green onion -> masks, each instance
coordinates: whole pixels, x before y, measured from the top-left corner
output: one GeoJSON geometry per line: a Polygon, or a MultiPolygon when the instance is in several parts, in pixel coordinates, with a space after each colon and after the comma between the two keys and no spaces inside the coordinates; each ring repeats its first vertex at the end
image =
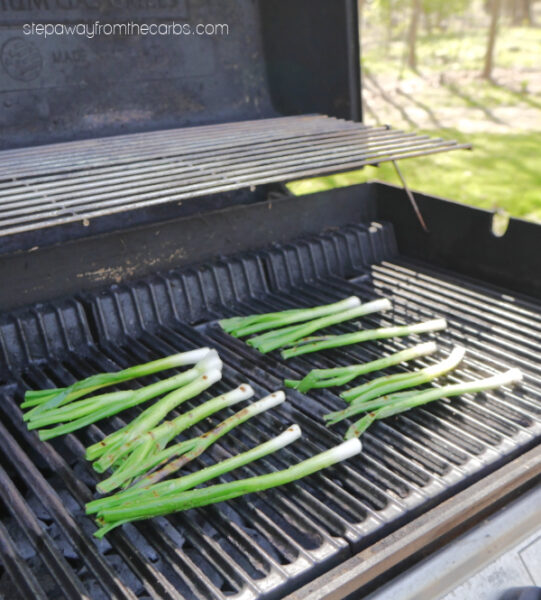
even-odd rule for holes
{"type": "Polygon", "coordinates": [[[399,394],[388,396],[385,404],[373,412],[369,413],[355,423],[346,431],[345,439],[358,438],[368,427],[373,421],[386,418],[439,399],[451,397],[463,394],[480,392],[517,382],[522,379],[522,372],[515,368],[488,378],[469,382],[449,385],[418,392],[419,393],[408,392],[408,397],[404,398],[404,394],[399,394]]]}
{"type": "Polygon", "coordinates": [[[352,404],[345,409],[327,414],[323,418],[331,425],[360,413],[375,409],[385,402],[389,394],[403,389],[410,388],[425,384],[448,373],[457,367],[465,355],[465,348],[456,346],[446,359],[432,366],[413,372],[404,373],[377,378],[371,381],[344,392],[341,397],[352,404]]]}
{"type": "Polygon", "coordinates": [[[169,480],[158,483],[146,488],[131,488],[107,497],[92,501],[85,506],[86,514],[92,514],[114,506],[118,506],[133,502],[138,503],[158,496],[163,497],[167,495],[187,490],[245,465],[251,463],[296,441],[301,435],[301,428],[297,425],[293,425],[276,437],[249,450],[202,469],[173,480],[169,480]]]}
{"type": "Polygon", "coordinates": [[[150,461],[141,465],[141,473],[143,474],[152,469],[149,473],[134,483],[133,487],[145,487],[160,481],[180,469],[199,456],[214,443],[238,425],[259,414],[277,406],[285,401],[285,394],[281,391],[277,391],[244,408],[226,419],[209,431],[199,436],[164,449],[161,453],[157,455],[150,461]],[[153,470],[165,463],[175,456],[179,457],[157,470],[153,470]]]}
{"type": "Polygon", "coordinates": [[[271,331],[253,338],[249,339],[247,343],[257,349],[262,353],[267,353],[278,348],[292,344],[318,330],[362,316],[373,313],[390,309],[392,306],[388,299],[378,299],[338,313],[318,318],[305,323],[271,331]]]}
{"type": "Polygon", "coordinates": [[[340,396],[347,402],[355,403],[355,404],[364,402],[380,396],[411,387],[424,384],[429,382],[436,378],[444,375],[455,369],[463,359],[466,352],[465,348],[459,346],[455,346],[447,358],[435,364],[413,372],[409,372],[381,377],[343,392],[340,396]]]}
{"type": "MultiPolygon", "coordinates": [[[[108,436],[103,440],[89,447],[86,452],[86,458],[89,460],[95,460],[105,452],[108,445],[113,443],[124,437],[126,431],[133,426],[152,415],[159,417],[161,415],[165,416],[171,410],[185,401],[197,394],[200,386],[208,382],[207,375],[212,371],[217,371],[221,372],[223,364],[218,354],[215,350],[210,350],[206,356],[191,369],[179,375],[179,377],[185,375],[185,382],[181,389],[177,389],[172,393],[165,396],[159,401],[144,411],[133,421],[120,430],[113,433],[108,436]],[[168,410],[169,406],[173,407],[168,410]]],[[[151,385],[144,389],[161,386],[167,382],[166,380],[151,385]]],[[[139,393],[144,390],[138,390],[139,393]]]]}
{"type": "Polygon", "coordinates": [[[103,472],[118,461],[126,444],[141,434],[155,427],[167,414],[186,401],[196,396],[221,379],[221,371],[216,368],[206,372],[187,385],[173,391],[145,410],[129,424],[87,449],[86,456],[88,460],[98,459],[93,465],[96,472],[103,472]]]}
{"type": "Polygon", "coordinates": [[[269,329],[274,329],[295,323],[311,320],[316,318],[350,309],[360,305],[362,301],[357,297],[353,296],[335,303],[308,308],[293,309],[269,313],[235,317],[219,321],[219,323],[224,330],[235,337],[241,337],[269,329]]]}
{"type": "Polygon", "coordinates": [[[98,389],[141,377],[172,368],[196,363],[200,361],[210,352],[210,348],[200,348],[198,349],[173,355],[143,364],[131,367],[117,372],[96,374],[79,381],[67,387],[25,394],[25,400],[22,404],[21,408],[35,407],[24,415],[24,420],[30,420],[35,416],[84,396],[98,389]]]}
{"type": "Polygon", "coordinates": [[[132,390],[108,393],[73,402],[65,406],[53,409],[35,417],[28,425],[28,429],[41,428],[56,423],[64,423],[54,428],[40,430],[39,435],[41,440],[46,440],[75,431],[107,417],[117,414],[122,411],[140,404],[160,395],[181,387],[192,381],[204,372],[205,361],[201,361],[193,368],[169,378],[136,390],[132,390]]]}
{"type": "Polygon", "coordinates": [[[282,351],[281,355],[285,359],[304,354],[363,342],[371,340],[392,338],[436,331],[445,329],[446,325],[445,319],[436,319],[410,325],[385,327],[376,329],[366,330],[340,335],[317,337],[295,346],[282,351]]]}
{"type": "Polygon", "coordinates": [[[208,401],[175,418],[174,420],[165,422],[124,444],[117,452],[117,461],[126,455],[130,454],[114,472],[111,476],[100,483],[97,487],[100,492],[109,492],[117,488],[141,474],[141,464],[161,452],[172,439],[190,427],[216,412],[253,396],[254,390],[247,384],[243,384],[231,391],[208,401]]]}
{"type": "Polygon", "coordinates": [[[267,474],[178,493],[179,494],[169,494],[163,498],[159,497],[137,505],[107,509],[98,513],[100,520],[104,525],[95,533],[96,537],[102,537],[113,528],[129,521],[145,519],[229,500],[250,493],[259,492],[295,481],[361,453],[361,442],[356,439],[351,439],[331,449],[303,461],[286,469],[267,474]]]}
{"type": "Polygon", "coordinates": [[[21,406],[23,408],[31,407],[40,404],[62,392],[63,392],[67,389],[64,387],[62,388],[58,388],[42,390],[27,390],[24,397],[25,399],[21,406]]]}
{"type": "Polygon", "coordinates": [[[383,369],[430,354],[436,351],[437,347],[434,342],[427,342],[370,362],[342,367],[323,369],[315,369],[311,371],[301,380],[295,380],[285,379],[285,385],[304,393],[314,388],[326,388],[345,385],[354,379],[365,374],[383,369]]]}

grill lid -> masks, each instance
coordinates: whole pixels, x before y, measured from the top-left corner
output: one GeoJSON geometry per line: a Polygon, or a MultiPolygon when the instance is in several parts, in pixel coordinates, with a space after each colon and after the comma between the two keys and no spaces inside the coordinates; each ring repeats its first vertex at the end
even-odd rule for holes
{"type": "Polygon", "coordinates": [[[0,149],[169,128],[310,113],[324,113],[343,118],[360,120],[359,61],[355,0],[298,0],[294,3],[283,0],[238,0],[229,3],[218,0],[140,0],[97,0],[89,2],[50,0],[42,2],[1,2],[2,26],[0,30],[0,149]],[[31,24],[55,26],[56,34],[42,32],[31,24]],[[86,24],[89,32],[80,30],[86,24]]]}

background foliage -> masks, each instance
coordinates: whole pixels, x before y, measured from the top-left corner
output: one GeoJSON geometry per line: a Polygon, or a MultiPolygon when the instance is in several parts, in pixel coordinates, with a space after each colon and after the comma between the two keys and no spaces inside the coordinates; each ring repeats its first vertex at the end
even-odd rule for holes
{"type": "MultiPolygon", "coordinates": [[[[413,189],[530,219],[541,221],[541,1],[525,0],[489,0],[485,2],[465,0],[366,0],[359,3],[361,22],[364,121],[368,124],[389,124],[404,130],[420,131],[438,136],[472,142],[475,149],[402,161],[401,166],[408,183],[413,189]],[[490,74],[485,73],[496,7],[497,11],[490,74]],[[415,69],[408,63],[413,50],[415,57],[415,69]],[[411,31],[416,10],[416,32],[411,31]]],[[[293,183],[290,187],[296,193],[304,193],[376,179],[399,184],[391,165],[383,165],[377,169],[370,167],[354,172],[293,183]]]]}

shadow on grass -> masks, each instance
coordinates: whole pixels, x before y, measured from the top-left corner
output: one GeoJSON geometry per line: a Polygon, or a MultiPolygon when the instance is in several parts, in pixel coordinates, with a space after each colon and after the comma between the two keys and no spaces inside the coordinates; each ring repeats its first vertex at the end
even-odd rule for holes
{"type": "Polygon", "coordinates": [[[420,101],[410,94],[398,88],[396,93],[398,93],[406,98],[412,103],[424,110],[427,114],[434,125],[439,129],[445,129],[444,125],[438,120],[435,114],[430,107],[420,101]]]}
{"type": "Polygon", "coordinates": [[[504,125],[508,124],[506,123],[494,115],[491,110],[473,98],[455,84],[443,80],[442,85],[453,94],[461,99],[469,106],[480,110],[492,121],[497,124],[504,125]]]}
{"type": "Polygon", "coordinates": [[[383,100],[389,104],[398,111],[404,120],[413,128],[418,129],[419,125],[414,121],[410,117],[404,108],[395,102],[382,88],[377,80],[372,74],[365,70],[365,78],[376,90],[383,100]]]}
{"type": "Polygon", "coordinates": [[[517,90],[496,81],[491,81],[492,85],[495,87],[505,91],[513,96],[519,100],[524,102],[528,104],[534,108],[541,109],[541,102],[535,100],[529,97],[527,93],[517,91],[517,90]]]}
{"type": "Polygon", "coordinates": [[[366,99],[364,95],[363,96],[362,102],[363,108],[363,112],[366,112],[374,121],[378,126],[381,125],[381,121],[366,99]]]}

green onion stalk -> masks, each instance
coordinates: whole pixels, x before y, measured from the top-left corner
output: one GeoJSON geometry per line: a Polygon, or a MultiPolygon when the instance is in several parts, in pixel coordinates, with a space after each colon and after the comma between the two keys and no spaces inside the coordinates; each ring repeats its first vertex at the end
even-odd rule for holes
{"type": "Polygon", "coordinates": [[[342,410],[329,413],[322,418],[331,425],[366,411],[377,409],[386,402],[389,394],[405,389],[423,385],[437,378],[445,375],[456,368],[464,358],[465,348],[456,346],[446,359],[434,365],[417,371],[381,377],[346,391],[340,395],[347,402],[351,402],[350,406],[342,410]]]}
{"type": "Polygon", "coordinates": [[[356,332],[338,335],[317,337],[304,340],[292,347],[284,350],[281,354],[283,358],[287,359],[296,356],[328,349],[379,339],[386,339],[396,337],[402,337],[411,335],[438,331],[446,328],[446,323],[445,319],[435,319],[424,322],[402,326],[393,326],[374,329],[369,329],[356,332]]]}
{"type": "Polygon", "coordinates": [[[89,502],[85,508],[87,514],[93,514],[112,507],[135,504],[157,497],[164,497],[168,495],[191,489],[199,485],[257,460],[287,446],[301,437],[301,428],[296,424],[291,426],[279,435],[261,444],[256,447],[207,467],[188,474],[174,480],[163,481],[144,488],[130,488],[112,495],[89,502]]]}
{"type": "Polygon", "coordinates": [[[350,309],[360,305],[362,301],[357,297],[353,296],[334,303],[310,308],[305,308],[293,309],[270,313],[233,317],[219,321],[220,326],[228,333],[235,337],[242,337],[265,330],[274,329],[295,323],[302,322],[350,309]]]}
{"type": "Polygon", "coordinates": [[[227,407],[232,406],[253,396],[254,390],[247,384],[242,384],[235,389],[210,400],[177,417],[173,420],[165,422],[131,440],[119,449],[117,462],[122,459],[124,460],[111,476],[97,485],[98,490],[103,493],[109,492],[131,481],[141,473],[140,467],[142,462],[147,461],[162,451],[173,438],[205,418],[227,407]],[[124,458],[129,453],[129,457],[124,458]]]}
{"type": "Polygon", "coordinates": [[[121,506],[103,510],[98,513],[99,521],[102,526],[94,535],[100,538],[112,529],[124,523],[136,520],[146,519],[233,499],[251,493],[259,492],[293,482],[359,454],[362,447],[359,439],[353,438],[329,450],[323,452],[283,470],[277,471],[267,474],[168,495],[152,499],[129,506],[121,506]]]}
{"type": "Polygon", "coordinates": [[[213,365],[217,365],[218,354],[213,350],[192,368],[174,376],[135,390],[120,391],[103,394],[84,399],[78,400],[36,416],[28,424],[28,429],[40,429],[39,436],[41,440],[48,440],[77,430],[103,419],[117,414],[124,410],[138,405],[158,396],[179,388],[190,383],[213,365]],[[58,426],[47,429],[41,428],[60,422],[58,426]]]}
{"type": "Polygon", "coordinates": [[[302,380],[296,380],[286,379],[285,382],[286,387],[293,388],[303,393],[305,393],[312,389],[326,388],[345,385],[357,377],[376,371],[385,369],[392,366],[434,353],[437,349],[437,345],[433,342],[427,342],[392,354],[388,356],[372,361],[365,363],[340,367],[324,369],[314,369],[307,374],[302,380]]]}
{"type": "Polygon", "coordinates": [[[262,353],[267,353],[278,348],[293,344],[299,340],[308,336],[318,330],[353,319],[376,312],[389,310],[392,306],[389,300],[384,298],[369,302],[344,311],[315,319],[308,322],[283,328],[268,332],[250,339],[246,342],[251,346],[254,347],[262,353]]]}
{"type": "Polygon", "coordinates": [[[407,398],[404,393],[388,396],[385,404],[376,410],[368,413],[354,424],[350,426],[345,435],[345,439],[358,438],[376,420],[383,419],[442,398],[447,398],[463,394],[481,392],[518,382],[522,379],[522,372],[515,368],[502,373],[484,379],[463,383],[454,384],[417,392],[408,392],[407,398]]]}
{"type": "Polygon", "coordinates": [[[95,461],[93,467],[98,472],[103,472],[116,463],[123,454],[125,444],[133,440],[143,433],[153,428],[164,419],[167,414],[188,400],[198,395],[221,379],[222,374],[220,369],[214,368],[204,373],[190,383],[166,395],[157,402],[142,412],[139,416],[122,428],[111,434],[99,442],[89,447],[86,452],[87,460],[95,461]]]}
{"type": "Polygon", "coordinates": [[[217,441],[236,427],[253,417],[282,404],[285,400],[285,394],[281,391],[277,391],[251,404],[232,415],[207,432],[201,435],[166,448],[160,453],[154,456],[149,460],[140,465],[140,478],[133,484],[131,488],[144,488],[165,479],[198,457],[217,441]]]}
{"type": "Polygon", "coordinates": [[[93,375],[66,387],[47,390],[27,391],[25,395],[25,399],[20,408],[34,407],[23,416],[24,420],[29,420],[35,416],[68,403],[99,389],[173,368],[198,363],[211,351],[208,347],[194,350],[173,355],[143,364],[135,366],[116,372],[104,373],[93,375]]]}

